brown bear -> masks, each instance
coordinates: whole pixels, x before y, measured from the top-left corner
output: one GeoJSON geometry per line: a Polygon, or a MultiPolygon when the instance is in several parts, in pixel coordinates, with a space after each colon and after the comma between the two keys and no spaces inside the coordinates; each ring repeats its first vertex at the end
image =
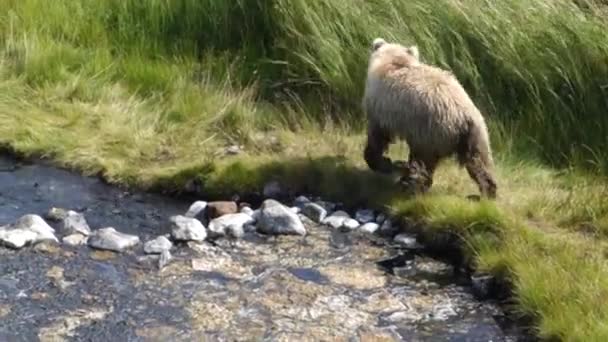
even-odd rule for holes
{"type": "Polygon", "coordinates": [[[469,175],[477,184],[482,195],[492,199],[496,197],[497,184],[491,170],[494,166],[487,127],[483,116],[454,75],[448,71],[421,62],[418,49],[415,45],[409,47],[396,43],[389,43],[381,38],[376,38],[373,42],[370,54],[364,95],[362,104],[368,120],[367,142],[364,151],[364,158],[369,168],[374,171],[387,174],[396,171],[402,171],[403,175],[401,182],[419,188],[415,191],[425,192],[432,186],[434,171],[441,160],[456,154],[459,165],[466,167],[469,175]],[[409,148],[410,153],[408,162],[394,163],[383,155],[395,138],[405,140],[409,148]]]}

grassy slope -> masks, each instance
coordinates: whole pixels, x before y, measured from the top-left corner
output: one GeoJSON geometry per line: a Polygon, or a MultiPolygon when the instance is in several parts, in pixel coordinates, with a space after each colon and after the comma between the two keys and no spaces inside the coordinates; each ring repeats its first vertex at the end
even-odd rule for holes
{"type": "MultiPolygon", "coordinates": [[[[182,188],[193,176],[201,180],[208,194],[228,195],[235,191],[258,189],[271,177],[278,177],[295,189],[316,192],[333,199],[388,207],[403,218],[423,220],[430,240],[438,230],[462,234],[473,263],[512,282],[518,309],[537,318],[539,335],[567,340],[604,341],[608,335],[608,307],[602,303],[608,284],[608,272],[604,256],[608,223],[605,174],[608,121],[605,116],[608,72],[608,43],[600,8],[579,9],[569,1],[548,1],[533,5],[526,1],[510,0],[479,5],[479,1],[354,1],[193,1],[74,1],[6,0],[0,6],[0,141],[20,152],[48,155],[61,164],[90,173],[101,173],[110,181],[144,187],[182,188]],[[375,35],[419,44],[424,59],[453,69],[490,118],[498,165],[500,199],[495,203],[468,203],[463,196],[476,191],[466,174],[451,163],[439,170],[432,194],[412,200],[392,191],[390,181],[368,172],[362,163],[363,121],[358,110],[368,43],[375,35]],[[224,146],[235,143],[246,146],[243,156],[221,158],[218,153],[224,146]],[[558,171],[540,163],[572,167],[558,171]]],[[[390,153],[403,158],[407,149],[395,145],[390,153]]]]}

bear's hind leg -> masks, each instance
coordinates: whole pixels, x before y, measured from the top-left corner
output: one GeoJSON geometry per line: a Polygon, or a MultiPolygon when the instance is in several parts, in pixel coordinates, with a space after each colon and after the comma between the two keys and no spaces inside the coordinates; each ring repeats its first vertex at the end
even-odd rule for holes
{"type": "Polygon", "coordinates": [[[404,170],[400,182],[405,186],[409,188],[415,193],[424,193],[430,190],[433,184],[433,176],[439,160],[435,158],[428,158],[422,159],[411,153],[409,158],[408,165],[404,170]]]}
{"type": "Polygon", "coordinates": [[[497,185],[495,180],[493,176],[483,163],[479,157],[473,157],[465,162],[465,167],[467,171],[470,176],[477,184],[479,188],[481,195],[486,197],[492,199],[496,198],[497,185]]]}
{"type": "Polygon", "coordinates": [[[393,171],[393,167],[391,159],[383,156],[392,140],[390,134],[385,130],[381,128],[376,124],[370,122],[368,129],[367,140],[364,152],[364,158],[369,168],[374,171],[379,173],[388,174],[393,171]]]}

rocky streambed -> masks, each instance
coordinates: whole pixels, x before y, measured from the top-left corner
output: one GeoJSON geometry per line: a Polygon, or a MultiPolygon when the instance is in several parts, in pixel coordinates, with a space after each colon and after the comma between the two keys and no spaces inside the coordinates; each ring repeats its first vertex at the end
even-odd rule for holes
{"type": "MultiPolygon", "coordinates": [[[[476,300],[469,279],[454,272],[452,266],[421,254],[421,246],[413,236],[401,234],[388,240],[379,233],[393,228],[390,219],[379,213],[364,209],[349,213],[330,203],[301,196],[288,203],[267,199],[257,208],[234,202],[187,202],[146,193],[128,193],[105,184],[96,178],[88,178],[40,164],[20,164],[8,157],[0,157],[0,164],[0,316],[0,341],[7,341],[181,341],[218,340],[341,341],[515,341],[527,339],[507,319],[496,302],[476,300]]],[[[274,186],[269,186],[265,194],[271,198],[274,186]]]]}

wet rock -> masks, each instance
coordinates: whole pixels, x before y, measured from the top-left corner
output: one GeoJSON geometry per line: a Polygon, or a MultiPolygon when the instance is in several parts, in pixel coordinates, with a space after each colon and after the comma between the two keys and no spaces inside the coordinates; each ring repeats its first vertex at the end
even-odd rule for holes
{"type": "Polygon", "coordinates": [[[319,223],[323,221],[327,215],[327,210],[320,205],[316,203],[309,202],[302,205],[302,214],[314,221],[314,222],[319,223]]]}
{"type": "Polygon", "coordinates": [[[280,183],[276,181],[271,181],[264,186],[263,191],[263,195],[265,198],[269,198],[280,197],[282,194],[282,189],[280,183]]]}
{"type": "Polygon", "coordinates": [[[252,217],[244,213],[236,213],[234,214],[228,214],[214,219],[209,223],[208,228],[208,232],[210,237],[214,238],[228,235],[237,238],[241,238],[244,234],[244,226],[252,223],[255,221],[252,217]]]}
{"type": "Polygon", "coordinates": [[[69,210],[66,214],[62,221],[63,221],[62,226],[63,232],[68,235],[78,233],[87,236],[91,234],[91,230],[83,214],[69,210]]]}
{"type": "Polygon", "coordinates": [[[169,250],[170,249],[164,249],[160,254],[160,256],[158,262],[158,267],[159,269],[163,269],[172,259],[172,256],[169,250]]]}
{"type": "Polygon", "coordinates": [[[404,233],[400,233],[402,234],[399,234],[394,237],[394,241],[399,244],[408,249],[418,249],[422,248],[422,245],[418,243],[418,242],[415,236],[408,234],[404,233]]]}
{"type": "Polygon", "coordinates": [[[215,201],[215,202],[211,202],[207,204],[207,208],[206,210],[208,219],[211,219],[230,214],[238,213],[238,207],[235,201],[215,201]]]}
{"type": "Polygon", "coordinates": [[[164,236],[159,236],[152,240],[146,242],[143,247],[146,254],[160,254],[171,249],[172,247],[172,242],[164,236]]]}
{"type": "Polygon", "coordinates": [[[381,226],[377,223],[373,222],[368,222],[370,223],[366,223],[360,226],[359,230],[365,233],[374,234],[380,227],[381,226]]]}
{"type": "Polygon", "coordinates": [[[343,211],[336,211],[322,220],[322,223],[331,226],[332,228],[339,229],[343,224],[346,219],[350,219],[350,215],[347,213],[343,211]]]}
{"type": "Polygon", "coordinates": [[[303,196],[297,196],[299,197],[295,198],[293,205],[302,209],[305,204],[310,203],[310,201],[307,197],[303,196]]]}
{"type": "Polygon", "coordinates": [[[493,292],[495,282],[495,278],[491,275],[487,274],[475,274],[471,276],[471,282],[473,293],[477,298],[481,299],[485,299],[490,298],[493,292]]]}
{"type": "Polygon", "coordinates": [[[187,217],[180,215],[177,215],[170,217],[171,229],[171,236],[174,240],[179,241],[201,241],[205,240],[207,236],[207,232],[205,228],[202,223],[198,220],[194,218],[187,217]]]}
{"type": "Polygon", "coordinates": [[[192,204],[184,215],[185,217],[196,218],[200,220],[202,219],[205,212],[205,210],[207,206],[207,202],[205,201],[197,201],[192,204]]]}
{"type": "Polygon", "coordinates": [[[354,230],[360,227],[360,223],[356,220],[351,218],[346,218],[348,219],[345,219],[340,227],[341,230],[344,231],[349,232],[354,230]]]}
{"type": "Polygon", "coordinates": [[[77,234],[73,234],[63,237],[62,242],[67,245],[74,246],[78,246],[87,244],[88,238],[88,237],[79,233],[75,233],[77,234]]]}
{"type": "Polygon", "coordinates": [[[44,221],[41,216],[29,214],[21,217],[13,223],[3,227],[0,227],[0,240],[6,245],[12,248],[21,248],[29,244],[35,244],[44,241],[49,241],[58,242],[58,240],[55,236],[55,230],[44,221]]]}
{"type": "Polygon", "coordinates": [[[306,235],[306,230],[299,217],[288,208],[276,201],[271,199],[263,201],[261,208],[260,216],[257,223],[257,229],[260,233],[272,235],[306,235]]]}
{"type": "Polygon", "coordinates": [[[360,209],[362,210],[358,210],[355,214],[355,219],[362,224],[370,223],[375,221],[375,218],[374,211],[369,209],[360,209]]]}
{"type": "Polygon", "coordinates": [[[54,207],[50,209],[49,210],[45,216],[48,220],[55,221],[62,221],[68,214],[68,210],[54,207]]]}
{"type": "Polygon", "coordinates": [[[89,246],[96,249],[112,251],[117,252],[121,252],[138,244],[140,240],[138,236],[122,233],[117,231],[112,227],[107,227],[95,231],[89,236],[88,243],[89,246]]]}

